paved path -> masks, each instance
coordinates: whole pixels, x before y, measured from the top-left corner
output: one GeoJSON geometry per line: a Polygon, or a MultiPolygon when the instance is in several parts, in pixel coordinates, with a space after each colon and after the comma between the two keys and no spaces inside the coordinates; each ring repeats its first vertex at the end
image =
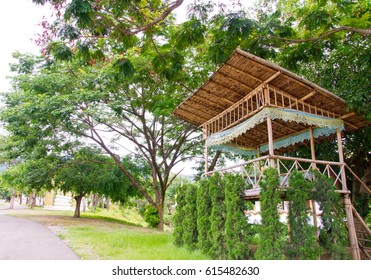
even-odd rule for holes
{"type": "Polygon", "coordinates": [[[32,221],[10,216],[1,215],[5,213],[0,213],[0,256],[0,260],[75,260],[79,259],[67,245],[61,240],[49,229],[42,225],[32,221]]]}

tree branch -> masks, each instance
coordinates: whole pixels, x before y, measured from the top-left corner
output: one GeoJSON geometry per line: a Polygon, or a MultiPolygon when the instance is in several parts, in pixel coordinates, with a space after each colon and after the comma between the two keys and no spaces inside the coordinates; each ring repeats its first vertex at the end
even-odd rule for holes
{"type": "Polygon", "coordinates": [[[289,44],[297,44],[301,43],[310,42],[321,40],[341,31],[349,31],[357,33],[361,35],[363,35],[367,36],[371,35],[371,29],[366,29],[368,30],[345,26],[340,26],[342,27],[335,28],[329,31],[324,33],[318,37],[307,38],[303,39],[293,39],[280,37],[272,36],[266,36],[262,38],[269,39],[276,39],[280,40],[285,41],[289,44]]]}

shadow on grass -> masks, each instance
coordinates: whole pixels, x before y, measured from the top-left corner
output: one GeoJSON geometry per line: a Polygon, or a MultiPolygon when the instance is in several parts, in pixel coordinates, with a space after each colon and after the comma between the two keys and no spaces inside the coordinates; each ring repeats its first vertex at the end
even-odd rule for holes
{"type": "Polygon", "coordinates": [[[115,223],[124,225],[140,227],[144,227],[143,226],[139,224],[133,223],[119,219],[111,217],[97,215],[95,214],[83,213],[82,215],[81,213],[81,218],[87,219],[98,220],[104,221],[107,222],[115,223]]]}

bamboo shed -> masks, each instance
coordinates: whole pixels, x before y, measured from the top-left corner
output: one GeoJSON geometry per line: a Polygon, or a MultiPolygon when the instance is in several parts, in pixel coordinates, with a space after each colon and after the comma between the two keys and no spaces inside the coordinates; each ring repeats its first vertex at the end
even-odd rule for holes
{"type": "Polygon", "coordinates": [[[346,179],[346,172],[354,176],[354,180],[359,180],[365,192],[371,193],[369,187],[357,177],[344,161],[342,142],[342,134],[348,131],[353,131],[371,125],[363,116],[347,109],[345,101],[327,90],[279,66],[236,48],[225,64],[220,67],[203,85],[177,107],[173,114],[177,117],[202,128],[205,145],[205,176],[217,172],[231,172],[240,173],[245,179],[247,185],[246,198],[258,200],[260,191],[259,182],[262,177],[262,167],[267,166],[276,168],[281,178],[281,187],[285,188],[291,173],[295,168],[308,176],[311,168],[318,168],[325,174],[332,178],[343,198],[347,221],[347,226],[351,251],[353,259],[370,258],[370,249],[365,246],[371,231],[352,205],[346,179]],[[243,163],[212,171],[208,171],[208,149],[227,151],[250,156],[254,159],[243,163]],[[337,139],[339,155],[339,162],[316,160],[315,147],[317,142],[337,139]],[[289,157],[284,155],[301,145],[309,145],[311,149],[311,158],[303,158],[289,157]]]}

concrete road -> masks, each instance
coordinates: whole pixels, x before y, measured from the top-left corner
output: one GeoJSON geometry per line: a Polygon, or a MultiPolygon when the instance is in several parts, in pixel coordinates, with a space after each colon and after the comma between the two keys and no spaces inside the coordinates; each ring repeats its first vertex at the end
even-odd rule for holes
{"type": "Polygon", "coordinates": [[[74,254],[72,250],[49,229],[42,225],[32,221],[10,216],[2,215],[0,213],[0,260],[75,260],[79,259],[77,255],[74,254]]]}

